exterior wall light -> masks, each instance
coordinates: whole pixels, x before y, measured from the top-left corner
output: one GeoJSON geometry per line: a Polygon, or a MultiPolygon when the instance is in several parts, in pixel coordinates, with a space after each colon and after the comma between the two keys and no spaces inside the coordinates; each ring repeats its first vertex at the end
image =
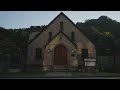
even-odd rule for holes
{"type": "Polygon", "coordinates": [[[48,49],[48,53],[50,50],[51,49],[48,49]]]}
{"type": "Polygon", "coordinates": [[[74,53],[75,52],[72,48],[72,53],[74,53]]]}

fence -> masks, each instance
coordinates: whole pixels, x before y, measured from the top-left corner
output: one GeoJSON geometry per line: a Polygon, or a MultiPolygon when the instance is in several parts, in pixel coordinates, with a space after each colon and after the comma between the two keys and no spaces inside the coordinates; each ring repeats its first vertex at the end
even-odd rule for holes
{"type": "Polygon", "coordinates": [[[99,65],[103,66],[104,70],[104,72],[120,72],[120,56],[97,56],[97,65],[99,65]]]}

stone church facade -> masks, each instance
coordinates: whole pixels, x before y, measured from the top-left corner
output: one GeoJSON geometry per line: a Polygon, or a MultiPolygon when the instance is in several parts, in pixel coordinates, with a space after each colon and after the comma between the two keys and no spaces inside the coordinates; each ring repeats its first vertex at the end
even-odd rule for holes
{"type": "Polygon", "coordinates": [[[51,66],[67,66],[68,69],[72,67],[77,67],[84,64],[80,62],[83,60],[84,54],[85,52],[86,54],[85,58],[96,58],[96,53],[95,46],[84,34],[80,32],[80,30],[66,15],[62,12],[57,16],[49,23],[45,29],[40,32],[32,32],[29,37],[28,48],[27,65],[41,65],[43,68],[43,70],[49,70],[51,66]]]}

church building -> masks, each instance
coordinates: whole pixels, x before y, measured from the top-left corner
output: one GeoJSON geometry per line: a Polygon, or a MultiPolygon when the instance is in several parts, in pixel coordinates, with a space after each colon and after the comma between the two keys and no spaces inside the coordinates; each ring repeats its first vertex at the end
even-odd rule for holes
{"type": "Polygon", "coordinates": [[[81,32],[80,28],[77,27],[62,11],[58,16],[57,16],[40,32],[32,32],[29,37],[28,48],[27,65],[35,65],[42,66],[42,69],[45,70],[53,70],[62,68],[63,69],[75,70],[75,68],[81,65],[82,67],[83,63],[84,65],[83,58],[96,58],[96,54],[95,45],[81,32]]]}

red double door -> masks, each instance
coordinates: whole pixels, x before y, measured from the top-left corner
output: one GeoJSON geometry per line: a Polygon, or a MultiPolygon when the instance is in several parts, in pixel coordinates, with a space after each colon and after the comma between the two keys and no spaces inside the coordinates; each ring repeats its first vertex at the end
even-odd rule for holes
{"type": "Polygon", "coordinates": [[[67,51],[65,47],[61,45],[60,45],[56,47],[54,51],[54,65],[66,65],[67,63],[67,51]]]}

